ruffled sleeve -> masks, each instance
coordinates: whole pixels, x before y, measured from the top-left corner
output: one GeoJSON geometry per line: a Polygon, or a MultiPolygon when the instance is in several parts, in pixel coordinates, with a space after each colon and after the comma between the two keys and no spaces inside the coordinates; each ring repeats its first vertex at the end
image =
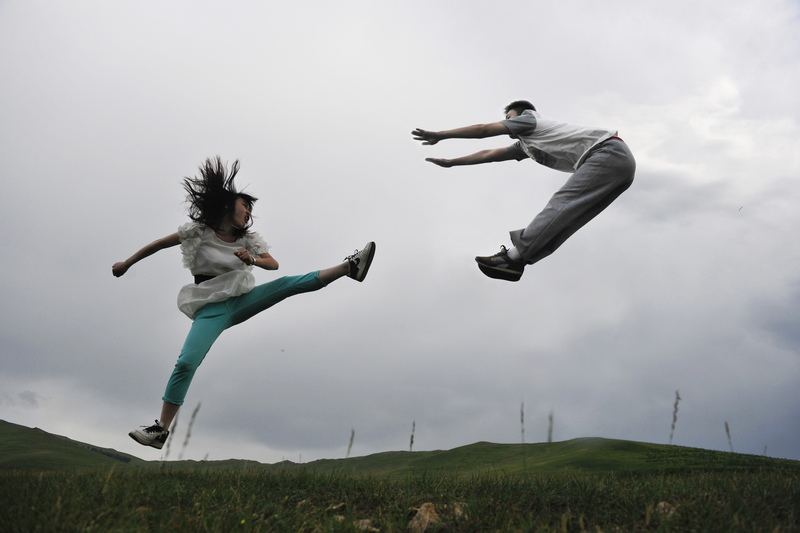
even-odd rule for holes
{"type": "Polygon", "coordinates": [[[194,267],[197,251],[201,245],[202,237],[205,230],[205,226],[195,222],[191,222],[183,225],[178,228],[178,234],[181,245],[181,250],[184,267],[191,270],[194,267]]]}
{"type": "Polygon", "coordinates": [[[269,251],[270,247],[258,232],[251,232],[246,235],[244,239],[245,241],[245,248],[252,254],[259,255],[269,251]]]}

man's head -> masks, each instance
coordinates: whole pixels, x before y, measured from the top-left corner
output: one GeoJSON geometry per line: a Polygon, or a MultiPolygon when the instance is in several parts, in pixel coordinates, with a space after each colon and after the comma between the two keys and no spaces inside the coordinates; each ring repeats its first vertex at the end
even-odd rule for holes
{"type": "Polygon", "coordinates": [[[530,102],[523,100],[518,100],[511,103],[505,107],[506,119],[509,119],[521,115],[524,111],[529,109],[535,111],[536,111],[535,107],[530,102]]]}

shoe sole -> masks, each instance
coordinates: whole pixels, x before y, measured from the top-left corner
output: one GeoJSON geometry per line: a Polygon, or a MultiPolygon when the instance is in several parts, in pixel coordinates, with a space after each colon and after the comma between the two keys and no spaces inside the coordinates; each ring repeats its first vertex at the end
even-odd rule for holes
{"type": "Polygon", "coordinates": [[[363,267],[362,274],[358,277],[354,278],[356,281],[361,282],[365,279],[368,271],[371,265],[375,252],[376,246],[374,242],[372,242],[367,245],[368,247],[371,243],[371,248],[369,252],[365,261],[365,266],[363,267]]]}
{"type": "Polygon", "coordinates": [[[503,280],[513,282],[519,281],[521,279],[522,273],[505,269],[501,269],[484,265],[485,264],[478,263],[479,268],[483,274],[490,278],[503,280]]]}
{"type": "Polygon", "coordinates": [[[158,441],[145,442],[141,440],[136,436],[134,432],[129,432],[129,436],[138,443],[145,446],[149,446],[153,447],[157,449],[162,449],[164,444],[158,441]]]}

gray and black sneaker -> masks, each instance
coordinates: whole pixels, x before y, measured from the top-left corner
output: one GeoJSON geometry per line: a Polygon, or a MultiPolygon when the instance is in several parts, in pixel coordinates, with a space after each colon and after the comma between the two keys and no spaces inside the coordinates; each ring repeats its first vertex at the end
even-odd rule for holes
{"type": "Polygon", "coordinates": [[[348,276],[360,282],[364,280],[369,269],[374,256],[376,246],[374,242],[370,242],[365,245],[364,249],[360,251],[356,250],[354,254],[346,257],[344,261],[348,262],[350,266],[350,271],[348,276]]]}
{"type": "Polygon", "coordinates": [[[492,256],[482,257],[476,257],[475,259],[478,264],[480,270],[487,276],[491,278],[515,282],[521,278],[525,265],[524,261],[512,261],[509,257],[505,246],[501,246],[501,251],[492,256]]]}
{"type": "Polygon", "coordinates": [[[165,430],[158,420],[156,420],[154,425],[148,427],[142,426],[143,429],[137,429],[130,432],[128,435],[142,445],[149,446],[159,449],[161,449],[166,441],[170,431],[165,430]]]}

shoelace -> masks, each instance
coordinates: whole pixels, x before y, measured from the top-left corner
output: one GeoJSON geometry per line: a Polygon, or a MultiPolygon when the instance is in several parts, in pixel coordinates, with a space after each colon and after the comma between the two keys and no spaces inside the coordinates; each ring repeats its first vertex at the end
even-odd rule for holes
{"type": "Polygon", "coordinates": [[[346,257],[343,261],[349,262],[353,260],[359,253],[361,253],[357,248],[354,253],[351,255],[346,257]]]}
{"type": "Polygon", "coordinates": [[[158,424],[158,420],[156,420],[154,425],[148,426],[150,427],[144,426],[140,426],[146,429],[143,430],[148,433],[154,433],[159,431],[162,432],[164,431],[164,428],[158,424]]]}

